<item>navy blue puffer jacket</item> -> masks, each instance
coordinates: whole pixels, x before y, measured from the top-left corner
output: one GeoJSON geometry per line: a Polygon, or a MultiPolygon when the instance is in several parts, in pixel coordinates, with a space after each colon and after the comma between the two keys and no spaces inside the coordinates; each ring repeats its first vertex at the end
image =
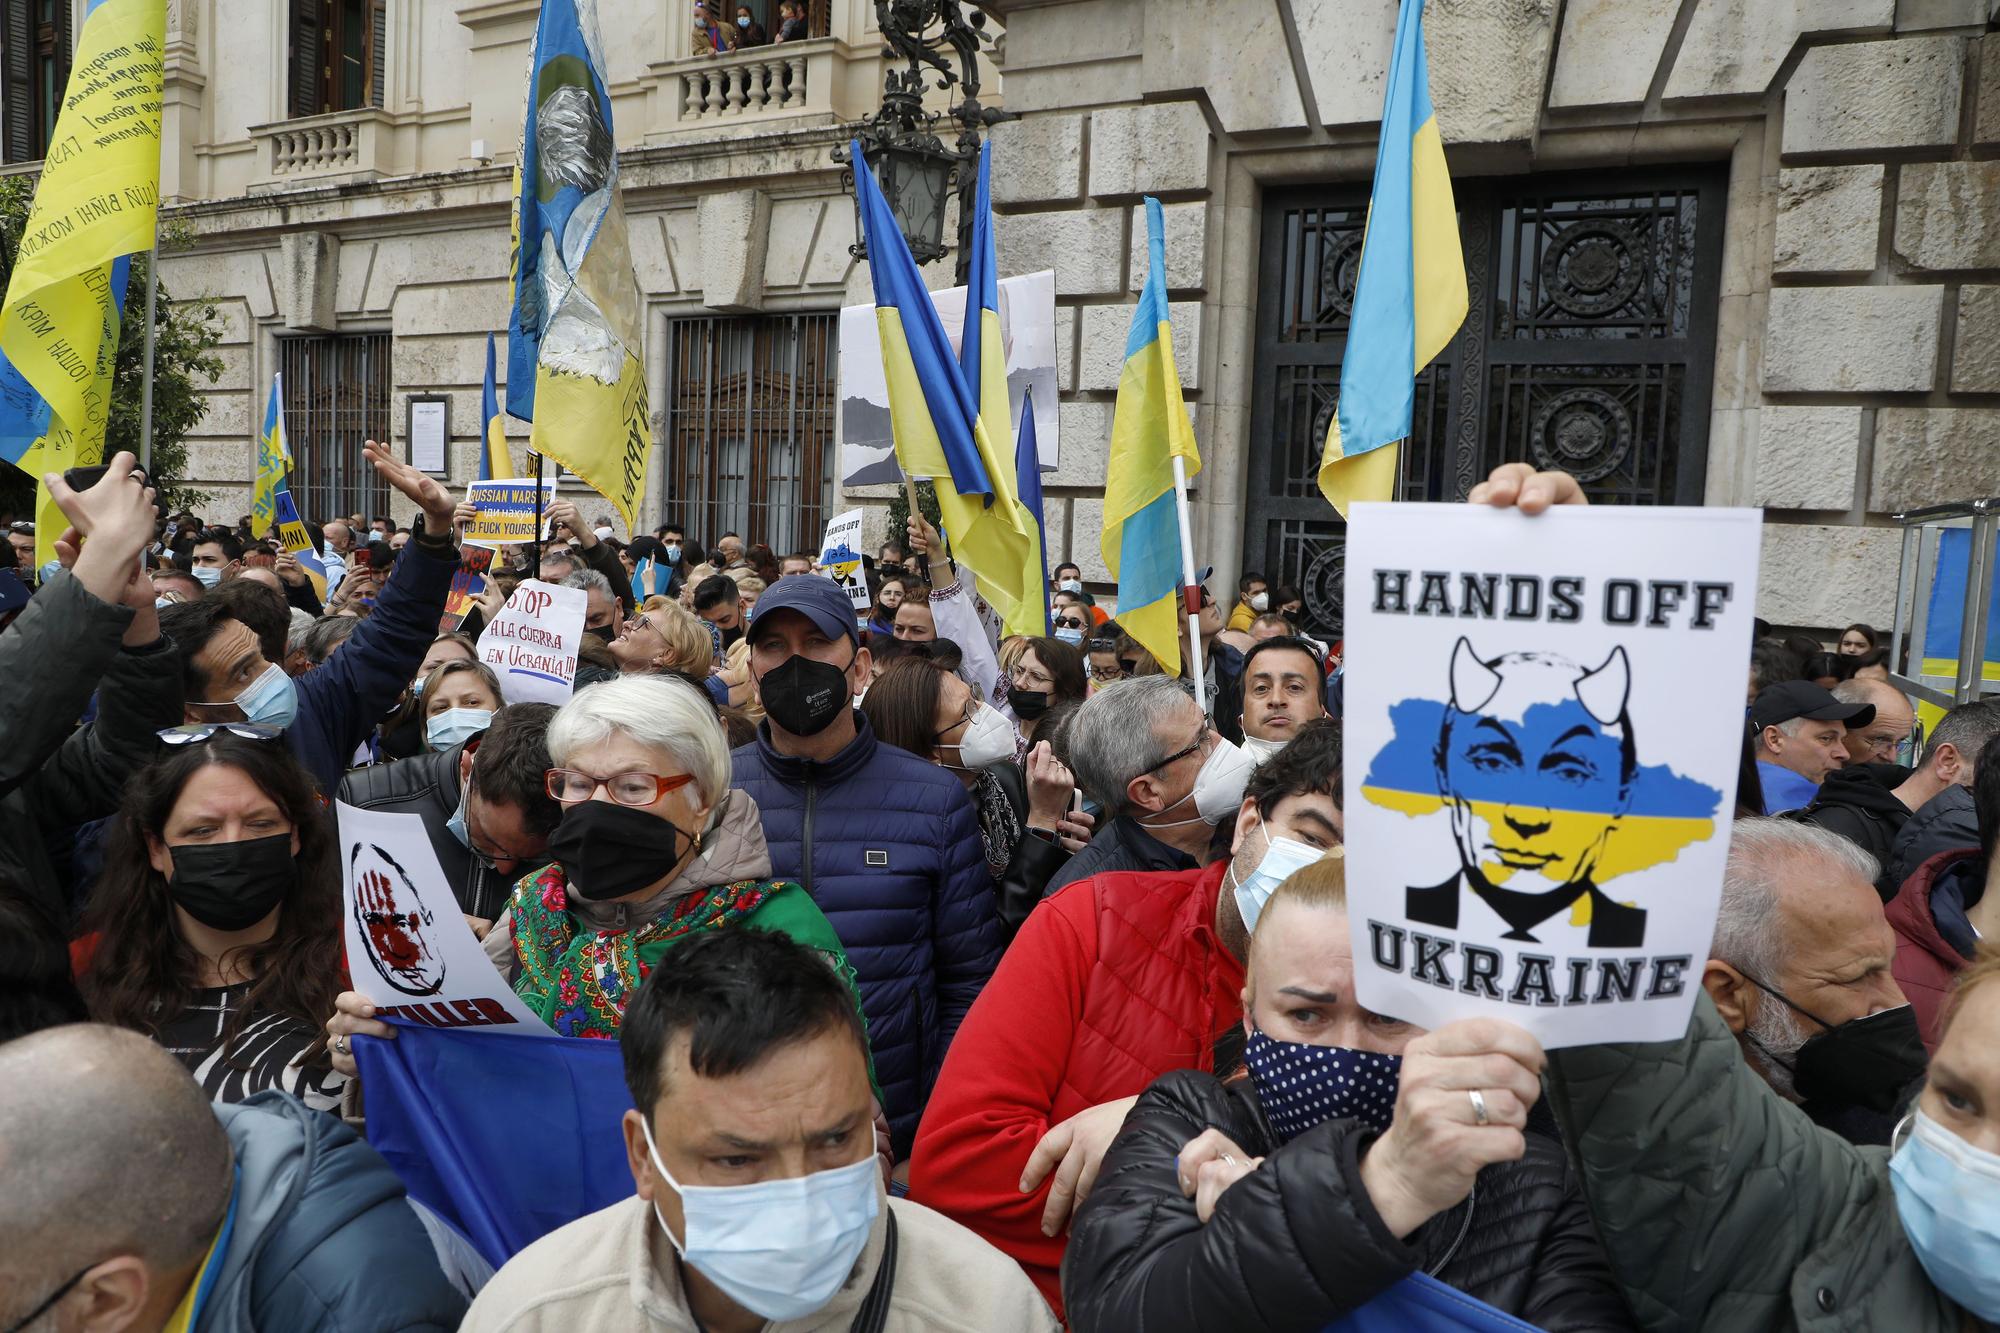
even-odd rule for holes
{"type": "Polygon", "coordinates": [[[755,742],[732,752],[733,784],[758,802],[775,877],[803,884],[837,932],[857,975],[877,1073],[898,1159],[907,1157],[922,1110],[952,1036],[999,960],[1005,942],[974,808],[962,783],[947,771],[895,747],[879,744],[864,716],[856,711],[856,738],[827,763],[784,756],[771,747],[766,723],[755,742]]]}

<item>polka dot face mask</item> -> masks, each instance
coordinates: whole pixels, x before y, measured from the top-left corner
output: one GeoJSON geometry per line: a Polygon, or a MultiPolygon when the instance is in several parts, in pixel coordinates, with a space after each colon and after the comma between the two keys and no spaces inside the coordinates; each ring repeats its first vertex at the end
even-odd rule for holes
{"type": "Polygon", "coordinates": [[[1380,1131],[1386,1131],[1391,1123],[1399,1084],[1401,1057],[1336,1046],[1317,1046],[1274,1039],[1253,1028],[1247,1041],[1244,1058],[1259,1095],[1263,1110],[1281,1144],[1328,1119],[1339,1117],[1358,1119],[1380,1131]]]}

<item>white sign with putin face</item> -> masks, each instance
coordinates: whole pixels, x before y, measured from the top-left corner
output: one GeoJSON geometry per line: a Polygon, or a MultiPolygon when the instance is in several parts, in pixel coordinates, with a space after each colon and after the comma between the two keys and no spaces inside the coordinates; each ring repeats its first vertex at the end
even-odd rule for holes
{"type": "Polygon", "coordinates": [[[536,1035],[556,1035],[515,994],[487,956],[451,893],[419,815],[366,811],[336,801],[344,881],[344,946],[353,988],[375,1004],[378,1015],[436,1027],[497,1028],[536,1035]]]}
{"type": "Polygon", "coordinates": [[[1539,516],[1464,504],[1356,504],[1346,545],[1344,773],[1349,900],[1359,1001],[1371,1010],[1432,1028],[1464,1017],[1500,1017],[1529,1029],[1547,1046],[1668,1039],[1684,1032],[1713,930],[1743,742],[1743,686],[1757,583],[1761,515],[1756,510],[1563,508],[1539,516]]]}

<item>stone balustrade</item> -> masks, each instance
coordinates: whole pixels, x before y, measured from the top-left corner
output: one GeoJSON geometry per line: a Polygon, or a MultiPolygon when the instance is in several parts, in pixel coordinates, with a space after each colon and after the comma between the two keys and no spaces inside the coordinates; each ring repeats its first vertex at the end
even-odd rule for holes
{"type": "Polygon", "coordinates": [[[296,182],[324,177],[375,178],[395,173],[387,158],[392,155],[393,121],[387,114],[372,107],[284,121],[253,127],[251,133],[258,150],[258,170],[253,189],[281,188],[296,182]]]}
{"type": "Polygon", "coordinates": [[[838,39],[824,38],[664,62],[651,67],[664,111],[659,129],[646,137],[718,130],[745,122],[843,114],[835,89],[843,83],[840,65],[854,56],[838,39]]]}

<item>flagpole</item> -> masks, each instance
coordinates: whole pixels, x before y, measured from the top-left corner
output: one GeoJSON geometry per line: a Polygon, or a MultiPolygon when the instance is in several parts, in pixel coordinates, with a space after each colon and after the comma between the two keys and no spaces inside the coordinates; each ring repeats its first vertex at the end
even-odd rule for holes
{"type": "Polygon", "coordinates": [[[534,522],[531,545],[534,556],[534,565],[526,577],[539,578],[539,569],[544,553],[542,534],[543,514],[543,492],[544,458],[538,450],[535,454],[536,464],[534,522]]]}
{"type": "Polygon", "coordinates": [[[1177,516],[1184,578],[1183,601],[1188,623],[1191,675],[1203,713],[1207,714],[1211,705],[1206,695],[1204,662],[1199,629],[1200,603],[1200,588],[1196,578],[1184,457],[1177,453],[1172,456],[1177,516]]]}
{"type": "Polygon", "coordinates": [[[155,320],[158,286],[157,270],[158,254],[158,238],[156,226],[153,244],[149,252],[145,317],[139,465],[150,474],[150,460],[153,432],[152,408],[154,394],[155,362],[155,320]]]}

